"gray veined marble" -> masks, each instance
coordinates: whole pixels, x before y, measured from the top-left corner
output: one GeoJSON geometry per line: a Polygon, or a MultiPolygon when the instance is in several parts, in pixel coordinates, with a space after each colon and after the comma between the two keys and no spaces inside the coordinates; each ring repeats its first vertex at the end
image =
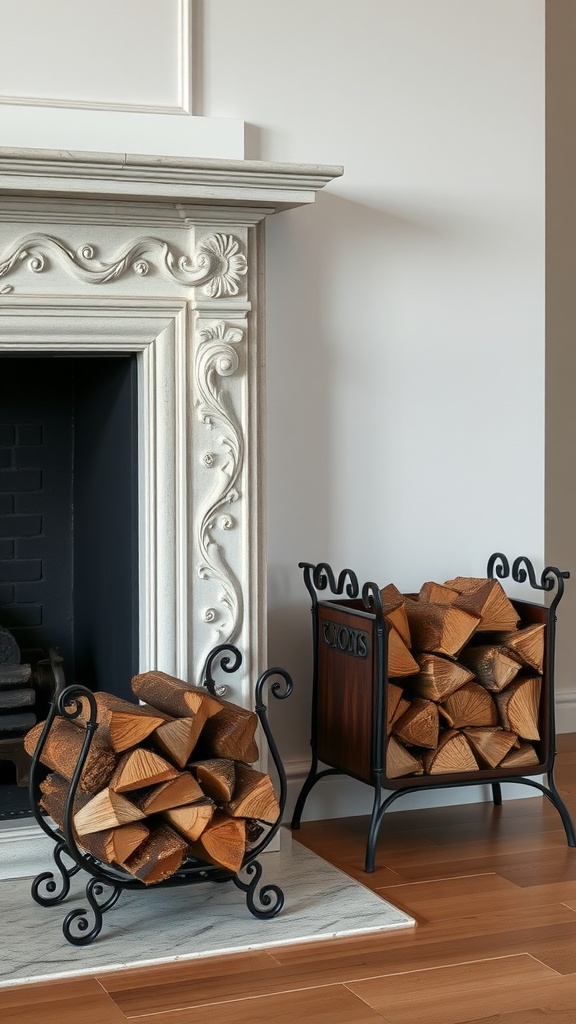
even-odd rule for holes
{"type": "Polygon", "coordinates": [[[416,921],[294,841],[282,830],[280,850],[262,856],[263,874],[261,884],[279,884],[285,893],[285,906],[277,917],[268,921],[257,920],[247,909],[244,894],[232,884],[206,883],[177,888],[122,893],[116,906],[105,914],[101,935],[88,947],[75,947],[63,939],[62,922],[69,910],[87,905],[82,880],[77,876],[72,879],[72,890],[65,902],[47,909],[35,903],[30,894],[30,878],[0,881],[0,917],[2,924],[1,986],[46,979],[274,946],[309,940],[412,927],[416,921]]]}

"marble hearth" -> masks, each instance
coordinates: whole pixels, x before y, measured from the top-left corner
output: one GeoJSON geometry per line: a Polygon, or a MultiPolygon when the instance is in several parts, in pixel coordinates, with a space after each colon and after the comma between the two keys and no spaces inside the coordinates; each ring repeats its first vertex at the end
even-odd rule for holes
{"type": "MultiPolygon", "coordinates": [[[[264,335],[264,223],[269,214],[314,202],[317,191],[342,172],[340,167],[29,150],[0,149],[0,373],[2,357],[132,356],[136,359],[138,442],[138,672],[154,668],[192,679],[215,643],[233,642],[244,652],[244,670],[228,688],[228,699],[249,706],[253,683],[266,661],[266,612],[263,544],[262,431],[264,335]]],[[[0,828],[0,855],[9,848],[10,875],[25,873],[35,829],[29,819],[21,827],[0,828]],[[18,832],[28,852],[18,869],[18,832]]]]}

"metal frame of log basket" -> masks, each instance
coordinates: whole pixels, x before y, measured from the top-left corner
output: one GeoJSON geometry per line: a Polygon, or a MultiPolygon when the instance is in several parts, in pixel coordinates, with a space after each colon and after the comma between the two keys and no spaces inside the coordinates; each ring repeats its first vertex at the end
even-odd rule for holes
{"type": "Polygon", "coordinates": [[[355,572],[344,568],[337,578],[329,564],[299,563],[312,603],[313,642],[312,763],[296,803],[291,828],[298,830],[307,798],[318,781],[327,776],[344,774],[374,787],[374,798],[366,846],[365,871],[374,872],[376,845],[384,813],[402,794],[458,786],[491,784],[494,806],[502,803],[501,782],[529,785],[544,794],[560,814],[569,847],[576,847],[576,835],[570,815],[557,790],[553,775],[555,751],[554,664],[556,612],[569,572],[546,566],[538,582],[532,562],[521,555],[511,565],[504,554],[496,553],[489,558],[486,577],[529,584],[531,589],[554,595],[548,606],[513,600],[523,624],[545,623],[545,648],[543,682],[539,713],[540,740],[536,745],[540,763],[523,769],[521,777],[511,767],[394,778],[386,777],[387,665],[387,641],[389,626],[384,617],[379,586],[370,581],[360,588],[355,572]],[[318,595],[327,590],[341,599],[320,600],[318,595]],[[545,784],[529,776],[545,776],[545,784]]]}
{"type": "MultiPolygon", "coordinates": [[[[184,862],[181,868],[165,880],[148,885],[122,869],[102,862],[78,848],[73,835],[73,804],[79,781],[97,725],[96,718],[97,709],[93,694],[83,686],[73,685],[66,688],[52,705],[32,761],[30,784],[31,805],[38,823],[55,844],[53,856],[60,877],[46,870],[33,880],[31,891],[33,899],[42,906],[52,906],[64,901],[70,890],[70,879],[82,869],[89,875],[85,890],[93,921],[91,928],[90,911],[84,908],[72,909],[63,920],[63,934],[70,943],[79,947],[90,943],[100,934],[104,914],[116,904],[123,890],[141,890],[183,886],[198,883],[231,881],[244,892],[248,909],[258,919],[269,919],[278,914],[284,905],[284,894],[277,884],[267,884],[258,889],[263,868],[257,858],[279,830],[286,801],[286,776],[267,718],[267,707],[263,700],[264,685],[276,676],[269,690],[276,699],[286,699],[292,693],[292,679],[282,668],[270,668],[259,677],[255,687],[255,708],[279,777],[279,816],[260,841],[246,851],[240,871],[236,873],[190,856],[184,862]],[[81,708],[80,698],[89,702],[90,712],[84,743],[74,771],[66,803],[63,828],[53,828],[40,809],[40,783],[44,774],[40,760],[44,744],[52,723],[57,715],[69,720],[76,718],[81,708]]],[[[214,648],[207,657],[202,675],[202,683],[214,697],[222,694],[214,681],[213,670],[215,665],[227,673],[238,671],[243,659],[238,649],[232,645],[222,644],[214,648]]]]}

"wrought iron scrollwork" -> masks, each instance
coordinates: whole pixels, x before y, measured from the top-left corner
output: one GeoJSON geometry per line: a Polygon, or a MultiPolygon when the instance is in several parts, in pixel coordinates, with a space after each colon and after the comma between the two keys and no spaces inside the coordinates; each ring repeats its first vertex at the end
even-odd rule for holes
{"type": "Polygon", "coordinates": [[[115,905],[122,891],[122,885],[105,882],[93,877],[88,882],[86,886],[86,897],[93,913],[94,922],[92,927],[89,931],[89,912],[84,908],[77,908],[73,910],[65,917],[62,928],[65,938],[71,943],[78,946],[90,944],[100,933],[102,926],[104,913],[115,905]],[[104,901],[100,902],[99,899],[104,893],[107,885],[112,891],[104,901]]]}
{"type": "Polygon", "coordinates": [[[351,599],[357,598],[359,593],[359,585],[357,575],[351,569],[343,569],[336,580],[333,570],[328,563],[319,563],[315,565],[301,561],[298,566],[304,570],[304,582],[314,602],[317,600],[316,593],[328,589],[334,594],[340,595],[346,592],[347,597],[351,599]]]}
{"type": "Polygon", "coordinates": [[[220,644],[212,649],[206,659],[202,673],[202,683],[209,691],[214,696],[223,696],[227,688],[216,684],[213,674],[213,667],[216,662],[220,669],[227,673],[234,673],[239,669],[242,663],[242,656],[238,648],[230,644],[220,644]]]}
{"type": "Polygon", "coordinates": [[[520,556],[515,559],[511,569],[508,559],[501,553],[494,553],[488,561],[487,572],[488,577],[492,578],[505,579],[511,577],[514,582],[522,584],[528,581],[532,589],[549,593],[556,589],[556,594],[550,606],[553,614],[564,593],[564,581],[570,578],[570,572],[561,570],[555,566],[548,566],[544,568],[538,581],[533,564],[526,556],[520,556]]]}
{"type": "Polygon", "coordinates": [[[32,896],[37,903],[43,906],[52,906],[64,900],[70,891],[70,880],[80,869],[80,865],[76,864],[68,866],[64,863],[63,854],[68,853],[65,841],[61,840],[54,846],[53,857],[60,873],[60,878],[58,882],[53,872],[43,872],[33,880],[31,888],[32,896]]]}
{"type": "Polygon", "coordinates": [[[268,919],[274,917],[282,910],[284,903],[284,893],[277,885],[271,884],[264,885],[257,893],[257,888],[262,875],[262,867],[258,861],[251,861],[245,868],[246,873],[253,876],[250,882],[244,882],[237,874],[233,878],[234,884],[246,894],[247,907],[252,914],[259,919],[268,919]]]}

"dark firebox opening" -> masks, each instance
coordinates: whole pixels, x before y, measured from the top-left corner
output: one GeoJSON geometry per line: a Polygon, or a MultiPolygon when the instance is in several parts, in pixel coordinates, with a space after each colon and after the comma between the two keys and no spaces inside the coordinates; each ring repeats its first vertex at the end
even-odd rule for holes
{"type": "MultiPolygon", "coordinates": [[[[130,679],[138,668],[137,373],[135,356],[101,357],[55,357],[0,357],[0,624],[12,632],[22,651],[22,661],[33,664],[54,646],[61,653],[66,680],[130,697],[130,679]]],[[[0,759],[0,818],[14,788],[14,766],[0,759]]]]}

